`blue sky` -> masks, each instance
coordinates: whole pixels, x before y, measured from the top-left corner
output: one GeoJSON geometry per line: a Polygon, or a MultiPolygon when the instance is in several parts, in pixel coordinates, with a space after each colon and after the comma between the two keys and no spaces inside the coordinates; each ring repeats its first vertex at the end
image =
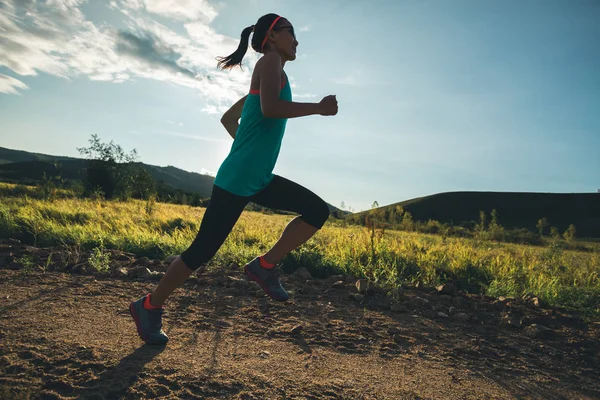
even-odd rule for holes
{"type": "Polygon", "coordinates": [[[219,122],[221,113],[248,90],[251,70],[259,55],[249,49],[244,71],[218,72],[214,58],[236,49],[240,33],[265,13],[274,12],[287,17],[295,25],[299,42],[298,59],[286,66],[296,101],[316,102],[328,94],[337,94],[340,113],[334,117],[314,116],[290,120],[275,172],[310,188],[336,207],[343,201],[357,211],[370,208],[374,200],[382,205],[439,192],[471,190],[489,191],[594,192],[600,188],[600,2],[592,0],[462,1],[337,1],[301,1],[119,0],[111,1],[55,0],[43,2],[7,0],[0,4],[0,146],[58,155],[78,156],[77,147],[86,146],[91,133],[138,151],[142,162],[200,172],[216,172],[233,142],[219,122]]]}

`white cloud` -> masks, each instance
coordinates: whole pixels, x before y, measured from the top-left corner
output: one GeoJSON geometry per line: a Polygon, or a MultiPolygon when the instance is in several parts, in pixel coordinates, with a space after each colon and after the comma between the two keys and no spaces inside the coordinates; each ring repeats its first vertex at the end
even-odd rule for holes
{"type": "Polygon", "coordinates": [[[307,25],[302,27],[297,31],[302,32],[306,32],[310,31],[311,27],[307,25]]]}
{"type": "Polygon", "coordinates": [[[210,115],[215,115],[220,114],[220,111],[218,107],[208,104],[210,105],[206,105],[201,111],[202,111],[210,115]]]}
{"type": "Polygon", "coordinates": [[[89,78],[90,80],[103,81],[113,81],[114,78],[112,74],[108,73],[97,73],[99,74],[90,75],[89,78]]]}
{"type": "Polygon", "coordinates": [[[28,89],[28,86],[22,82],[16,79],[6,75],[0,74],[0,93],[11,94],[20,94],[17,89],[28,89]]]}
{"type": "MultiPolygon", "coordinates": [[[[50,0],[43,2],[8,0],[0,7],[0,66],[5,66],[20,75],[36,75],[43,72],[68,79],[78,76],[86,76],[91,80],[119,83],[140,78],[157,80],[194,89],[209,103],[204,112],[220,111],[227,108],[247,92],[251,71],[247,70],[217,71],[215,57],[233,52],[237,47],[239,39],[219,34],[207,24],[217,15],[216,8],[204,0],[185,1],[165,0],[126,0],[112,1],[107,7],[122,11],[128,30],[119,30],[105,24],[95,24],[87,18],[79,8],[86,0],[50,0]],[[180,34],[144,15],[143,10],[179,20],[187,21],[183,26],[187,34],[180,34]]],[[[253,65],[259,55],[249,49],[244,64],[253,65]]],[[[20,86],[13,82],[8,90],[12,93],[20,86]]],[[[8,80],[4,79],[3,85],[8,89],[8,80]]]]}
{"type": "MultiPolygon", "coordinates": [[[[119,5],[125,9],[138,10],[144,9],[147,12],[173,19],[183,21],[195,20],[199,19],[205,22],[211,22],[218,14],[217,9],[206,0],[120,0],[119,5]]],[[[117,6],[114,1],[110,3],[113,8],[117,6]]]]}
{"type": "Polygon", "coordinates": [[[211,176],[216,177],[216,172],[210,171],[204,168],[202,168],[200,172],[200,174],[205,175],[207,175],[211,176]]]}

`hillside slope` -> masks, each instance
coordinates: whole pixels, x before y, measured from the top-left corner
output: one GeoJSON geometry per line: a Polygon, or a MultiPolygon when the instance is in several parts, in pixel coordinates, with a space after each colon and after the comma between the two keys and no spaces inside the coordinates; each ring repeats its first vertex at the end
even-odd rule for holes
{"type": "MultiPolygon", "coordinates": [[[[478,222],[480,209],[486,213],[488,223],[491,219],[490,214],[494,208],[498,212],[500,224],[507,228],[525,228],[535,232],[537,221],[544,217],[548,219],[550,225],[557,227],[562,233],[571,223],[576,226],[578,236],[585,237],[600,237],[600,193],[531,193],[509,192],[448,192],[413,199],[384,206],[379,208],[387,211],[401,205],[404,211],[412,213],[413,220],[426,222],[430,219],[445,223],[453,223],[457,225],[472,222],[478,222]]],[[[355,214],[360,217],[369,211],[355,214]]]]}
{"type": "MultiPolygon", "coordinates": [[[[83,180],[86,164],[86,159],[54,156],[9,149],[0,147],[0,181],[15,183],[35,184],[43,179],[44,174],[48,177],[60,176],[65,179],[72,180],[83,180]]],[[[202,199],[211,197],[214,177],[193,172],[189,172],[172,166],[160,167],[139,162],[151,175],[155,181],[162,181],[166,186],[189,193],[198,193],[202,199]]],[[[328,204],[331,213],[335,213],[341,215],[348,214],[348,212],[340,210],[335,206],[328,204]]]]}
{"type": "MultiPolygon", "coordinates": [[[[6,181],[17,183],[22,181],[33,182],[41,180],[45,172],[47,177],[61,176],[62,178],[80,180],[82,179],[86,163],[86,159],[53,156],[8,149],[0,147],[0,160],[4,160],[0,165],[0,179],[6,181]]],[[[147,170],[156,181],[162,181],[168,186],[190,193],[199,193],[201,197],[206,198],[210,197],[214,177],[186,171],[172,166],[163,167],[140,163],[147,170]]]]}
{"type": "Polygon", "coordinates": [[[0,164],[3,164],[16,162],[39,161],[51,161],[49,162],[65,160],[76,159],[71,157],[58,156],[35,153],[19,150],[10,149],[2,147],[0,147],[0,164]]]}

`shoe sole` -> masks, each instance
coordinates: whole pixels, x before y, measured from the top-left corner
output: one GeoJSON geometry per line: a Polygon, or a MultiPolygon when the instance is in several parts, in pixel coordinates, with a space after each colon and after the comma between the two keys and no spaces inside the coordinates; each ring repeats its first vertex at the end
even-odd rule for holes
{"type": "Polygon", "coordinates": [[[157,343],[149,342],[145,337],[140,327],[141,325],[138,314],[135,311],[134,302],[132,302],[129,307],[129,311],[131,315],[134,320],[138,334],[143,341],[147,344],[152,345],[163,345],[167,343],[166,341],[157,343]]]}
{"type": "Polygon", "coordinates": [[[283,302],[287,301],[290,298],[281,298],[274,296],[262,279],[248,270],[247,265],[243,267],[248,277],[249,276],[252,280],[253,280],[258,283],[261,288],[265,291],[268,296],[274,300],[278,301],[283,302]]]}

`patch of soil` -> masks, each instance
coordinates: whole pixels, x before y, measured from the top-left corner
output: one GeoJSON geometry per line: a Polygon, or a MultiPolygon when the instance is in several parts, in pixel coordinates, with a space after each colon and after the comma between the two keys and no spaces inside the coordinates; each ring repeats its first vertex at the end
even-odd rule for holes
{"type": "Polygon", "coordinates": [[[359,294],[353,278],[342,276],[310,280],[305,272],[282,276],[282,282],[292,295],[290,301],[281,304],[268,299],[253,282],[247,281],[238,265],[198,273],[172,295],[166,307],[164,327],[171,340],[166,346],[147,346],[139,339],[127,305],[152,289],[168,262],[136,258],[131,254],[112,251],[110,270],[99,273],[88,265],[86,253],[66,254],[61,249],[39,249],[8,240],[0,241],[0,399],[105,399],[130,398],[195,399],[483,399],[600,399],[600,378],[597,372],[600,349],[600,322],[587,322],[573,314],[536,305],[533,297],[517,300],[464,295],[448,286],[437,288],[405,288],[397,293],[395,301],[367,285],[359,294]]]}

